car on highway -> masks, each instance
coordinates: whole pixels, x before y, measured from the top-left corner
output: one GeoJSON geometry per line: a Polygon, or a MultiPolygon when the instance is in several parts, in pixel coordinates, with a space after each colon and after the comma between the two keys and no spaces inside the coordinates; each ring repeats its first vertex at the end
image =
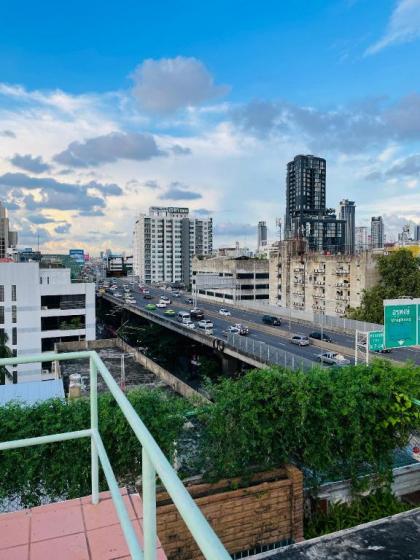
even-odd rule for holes
{"type": "Polygon", "coordinates": [[[150,303],[145,306],[146,309],[152,311],[152,310],[156,310],[156,305],[154,304],[150,304],[150,303]]]}
{"type": "Polygon", "coordinates": [[[180,297],[180,293],[178,292],[172,292],[172,296],[176,298],[179,298],[180,297]]]}
{"type": "Polygon", "coordinates": [[[222,308],[219,310],[219,314],[225,316],[231,316],[231,312],[227,309],[226,308],[222,308]]]}
{"type": "Polygon", "coordinates": [[[324,352],[317,356],[318,361],[322,363],[330,365],[343,366],[348,365],[351,363],[349,359],[345,358],[342,354],[335,352],[324,352]]]}
{"type": "Polygon", "coordinates": [[[143,289],[143,293],[146,294],[150,294],[150,290],[147,289],[143,289]]]}
{"type": "Polygon", "coordinates": [[[175,316],[175,314],[176,314],[174,310],[170,309],[166,309],[164,312],[165,315],[170,316],[175,316]]]}
{"type": "Polygon", "coordinates": [[[145,293],[143,296],[144,299],[148,300],[152,300],[153,298],[153,296],[149,293],[145,293]]]}
{"type": "Polygon", "coordinates": [[[115,296],[113,297],[122,298],[122,294],[120,292],[116,291],[115,291],[113,295],[115,296]]]}
{"type": "Polygon", "coordinates": [[[188,304],[192,304],[194,303],[192,298],[185,298],[184,301],[184,303],[188,304]]]}
{"type": "Polygon", "coordinates": [[[166,302],[161,300],[162,301],[159,301],[156,305],[157,308],[165,308],[167,307],[167,303],[166,302]]]}
{"type": "Polygon", "coordinates": [[[189,319],[187,321],[186,319],[183,323],[184,326],[190,329],[195,329],[196,327],[195,323],[189,319]]]}
{"type": "Polygon", "coordinates": [[[162,295],[160,297],[160,301],[165,302],[168,304],[171,304],[172,303],[170,298],[168,296],[162,295]]]}
{"type": "Polygon", "coordinates": [[[281,320],[274,316],[268,315],[264,315],[262,318],[262,322],[265,324],[273,326],[280,326],[281,324],[281,320]]]}
{"type": "Polygon", "coordinates": [[[249,328],[246,326],[239,323],[238,323],[234,325],[237,330],[238,328],[238,334],[242,336],[247,336],[249,333],[249,328]]]}
{"type": "Polygon", "coordinates": [[[309,334],[309,338],[316,339],[314,340],[319,340],[330,343],[332,342],[332,338],[327,334],[318,332],[313,332],[309,334]]]}
{"type": "Polygon", "coordinates": [[[125,299],[126,303],[132,304],[136,304],[136,301],[134,297],[128,297],[126,298],[125,299]]]}
{"type": "Polygon", "coordinates": [[[198,308],[193,308],[192,310],[191,308],[190,315],[191,319],[197,320],[198,321],[204,319],[204,314],[202,310],[198,308]]]}
{"type": "Polygon", "coordinates": [[[310,340],[308,336],[304,335],[294,335],[290,338],[290,342],[293,344],[295,344],[301,346],[306,346],[310,345],[310,340]]]}
{"type": "Polygon", "coordinates": [[[239,329],[235,326],[231,325],[227,327],[227,329],[223,332],[226,334],[239,334],[240,329],[239,329]]]}
{"type": "Polygon", "coordinates": [[[198,322],[198,327],[203,328],[205,327],[212,328],[214,327],[214,325],[212,321],[208,319],[203,319],[198,322]]]}

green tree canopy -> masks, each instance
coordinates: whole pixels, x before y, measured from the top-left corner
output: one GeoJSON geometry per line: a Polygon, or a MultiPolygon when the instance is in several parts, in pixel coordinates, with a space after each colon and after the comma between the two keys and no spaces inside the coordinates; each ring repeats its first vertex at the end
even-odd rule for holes
{"type": "Polygon", "coordinates": [[[377,265],[380,276],[380,280],[377,286],[364,291],[360,308],[350,310],[349,317],[355,319],[381,324],[383,323],[383,299],[389,299],[400,298],[404,296],[420,297],[420,259],[413,256],[409,250],[405,249],[401,249],[386,255],[378,257],[377,261],[377,265]]]}

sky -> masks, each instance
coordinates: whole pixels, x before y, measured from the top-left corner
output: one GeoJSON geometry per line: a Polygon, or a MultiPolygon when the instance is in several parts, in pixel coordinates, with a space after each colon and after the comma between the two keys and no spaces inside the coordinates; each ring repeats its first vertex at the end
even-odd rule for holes
{"type": "Polygon", "coordinates": [[[213,217],[216,247],[237,242],[255,249],[257,221],[266,219],[271,240],[276,238],[276,217],[284,218],[286,165],[296,154],[311,153],[327,159],[327,206],[336,208],[343,197],[356,201],[356,225],[368,225],[372,215],[383,215],[388,240],[394,239],[404,223],[420,223],[420,0],[278,0],[146,1],[141,0],[109,1],[36,2],[23,0],[10,3],[0,16],[0,200],[6,205],[22,246],[36,248],[39,239],[42,250],[60,252],[79,247],[94,255],[108,248],[130,254],[135,217],[152,206],[188,206],[194,215],[213,217]]]}

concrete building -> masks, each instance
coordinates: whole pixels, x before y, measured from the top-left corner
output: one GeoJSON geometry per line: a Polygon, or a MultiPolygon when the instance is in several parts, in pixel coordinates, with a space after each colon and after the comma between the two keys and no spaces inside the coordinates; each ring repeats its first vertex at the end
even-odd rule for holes
{"type": "Polygon", "coordinates": [[[189,208],[151,207],[148,215],[141,214],[136,221],[133,234],[133,273],[144,282],[149,283],[158,282],[190,284],[192,272],[191,267],[193,255],[207,255],[212,253],[213,243],[212,218],[199,218],[189,217],[189,208]]]}
{"type": "Polygon", "coordinates": [[[286,195],[285,239],[307,239],[311,251],[334,253],[345,253],[345,230],[346,222],[337,218],[334,210],[326,207],[326,160],[312,155],[299,155],[287,164],[286,195]]]}
{"type": "Polygon", "coordinates": [[[240,257],[250,257],[254,256],[253,252],[249,248],[245,247],[240,247],[240,243],[236,241],[235,246],[229,247],[219,247],[216,252],[215,256],[219,256],[235,258],[240,257]]]}
{"type": "Polygon", "coordinates": [[[17,232],[10,229],[10,225],[6,210],[0,200],[0,258],[5,258],[7,255],[10,249],[14,250],[17,244],[18,238],[17,232]]]}
{"type": "Polygon", "coordinates": [[[257,250],[259,251],[265,247],[267,246],[267,237],[268,239],[267,230],[267,226],[265,221],[259,221],[258,223],[257,236],[257,250]]]}
{"type": "Polygon", "coordinates": [[[282,242],[281,247],[271,253],[269,263],[270,289],[270,303],[304,311],[310,311],[334,316],[344,316],[348,308],[360,306],[363,290],[368,289],[377,284],[379,277],[376,267],[376,257],[369,252],[352,255],[329,255],[307,252],[304,243],[298,246],[292,242],[282,242]]]}
{"type": "Polygon", "coordinates": [[[235,258],[215,257],[194,258],[192,266],[193,272],[193,289],[202,297],[217,301],[257,301],[269,299],[269,261],[265,259],[242,257],[235,258]]]}
{"type": "MultiPolygon", "coordinates": [[[[55,342],[77,340],[95,340],[96,321],[95,314],[95,284],[89,283],[71,282],[70,269],[56,268],[41,268],[38,262],[26,263],[0,263],[0,327],[8,336],[8,344],[14,355],[36,354],[53,349],[55,342]]],[[[23,364],[10,371],[18,381],[41,380],[41,368],[39,364],[23,364]]]]}
{"type": "Polygon", "coordinates": [[[355,250],[355,202],[345,199],[340,201],[340,214],[339,212],[340,219],[345,221],[345,253],[350,254],[354,254],[355,250]]]}
{"type": "Polygon", "coordinates": [[[355,252],[361,252],[365,251],[369,249],[369,243],[368,228],[365,226],[355,227],[355,252]]]}
{"type": "Polygon", "coordinates": [[[384,226],[382,216],[376,217],[371,217],[371,248],[373,249],[384,248],[384,226]]]}

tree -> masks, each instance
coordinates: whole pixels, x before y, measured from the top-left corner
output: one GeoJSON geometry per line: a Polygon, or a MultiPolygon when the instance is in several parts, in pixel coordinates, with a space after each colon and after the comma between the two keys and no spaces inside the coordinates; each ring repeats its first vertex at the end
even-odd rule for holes
{"type": "Polygon", "coordinates": [[[383,323],[383,299],[389,299],[400,298],[403,296],[420,297],[420,259],[413,256],[409,250],[405,249],[401,249],[386,255],[378,257],[377,262],[377,266],[380,277],[378,285],[363,292],[361,306],[355,309],[350,309],[348,315],[351,318],[381,324],[383,323]]]}
{"type": "MultiPolygon", "coordinates": [[[[12,356],[12,352],[7,345],[8,340],[8,336],[5,332],[0,330],[0,358],[8,358],[12,356]]],[[[10,377],[10,375],[5,366],[0,366],[0,384],[3,385],[5,384],[5,379],[6,375],[10,377]]]]}

